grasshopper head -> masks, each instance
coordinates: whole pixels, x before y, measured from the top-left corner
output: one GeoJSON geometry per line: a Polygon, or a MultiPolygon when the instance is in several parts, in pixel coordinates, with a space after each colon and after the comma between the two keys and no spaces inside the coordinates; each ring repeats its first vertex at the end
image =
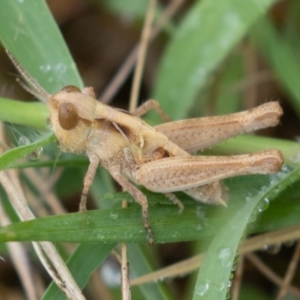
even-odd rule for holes
{"type": "Polygon", "coordinates": [[[92,88],[84,88],[82,91],[78,88],[74,86],[66,86],[59,92],[53,95],[46,92],[38,83],[20,64],[8,50],[6,51],[9,57],[15,66],[24,78],[25,82],[19,80],[19,82],[24,89],[48,105],[50,112],[50,123],[63,151],[78,153],[84,153],[86,149],[86,141],[91,128],[91,125],[94,120],[97,102],[92,88]]]}
{"type": "Polygon", "coordinates": [[[92,90],[88,89],[81,90],[74,86],[66,86],[59,92],[50,97],[48,102],[50,111],[50,121],[53,130],[59,142],[61,149],[66,152],[85,153],[87,140],[92,124],[94,120],[97,102],[95,98],[92,90]]]}

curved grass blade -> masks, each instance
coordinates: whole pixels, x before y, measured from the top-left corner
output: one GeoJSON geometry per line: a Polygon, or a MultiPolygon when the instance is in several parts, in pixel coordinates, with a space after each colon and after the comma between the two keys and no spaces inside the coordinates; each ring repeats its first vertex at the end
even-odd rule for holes
{"type": "Polygon", "coordinates": [[[0,17],[0,39],[4,47],[8,49],[28,72],[35,79],[50,93],[58,92],[62,87],[72,84],[81,87],[83,86],[81,79],[56,23],[53,18],[47,6],[45,1],[3,1],[1,4],[0,17]]]}
{"type": "Polygon", "coordinates": [[[206,0],[198,2],[193,6],[180,25],[166,51],[162,60],[154,90],[154,99],[158,100],[164,108],[168,108],[168,112],[173,119],[180,119],[185,117],[193,102],[197,93],[207,82],[211,73],[215,70],[230,51],[242,38],[253,24],[255,20],[265,14],[272,4],[276,2],[275,0],[251,0],[246,2],[237,0],[220,1],[218,0],[206,0]]]}
{"type": "MultiPolygon", "coordinates": [[[[278,195],[280,191],[283,191],[282,186],[286,187],[292,182],[290,177],[296,177],[299,181],[299,175],[294,174],[284,167],[277,175],[269,176],[269,183],[266,185],[261,185],[258,192],[253,195],[248,195],[241,207],[236,210],[229,219],[225,222],[212,241],[205,256],[204,260],[199,272],[194,292],[193,300],[202,299],[212,300],[215,299],[225,299],[231,284],[231,272],[237,255],[237,250],[240,243],[245,236],[248,225],[256,221],[258,215],[262,212],[267,209],[270,200],[278,195]]],[[[240,199],[242,194],[235,190],[235,198],[240,199]]]]}
{"type": "Polygon", "coordinates": [[[54,133],[48,133],[48,134],[44,136],[40,139],[35,142],[28,145],[27,145],[12,149],[6,152],[0,156],[0,170],[7,168],[13,163],[17,160],[25,157],[33,152],[37,149],[43,147],[48,144],[56,140],[56,137],[52,134],[54,133]]]}

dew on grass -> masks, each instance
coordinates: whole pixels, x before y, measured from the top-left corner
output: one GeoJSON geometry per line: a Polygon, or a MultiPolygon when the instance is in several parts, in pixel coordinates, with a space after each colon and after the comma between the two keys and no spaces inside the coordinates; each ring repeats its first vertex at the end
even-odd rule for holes
{"type": "Polygon", "coordinates": [[[232,262],[233,252],[229,247],[225,247],[219,250],[218,257],[221,261],[222,266],[225,267],[230,267],[230,266],[232,262]]]}
{"type": "Polygon", "coordinates": [[[195,293],[199,295],[200,296],[204,296],[208,291],[210,287],[210,285],[208,281],[204,281],[206,282],[198,283],[200,284],[196,285],[195,289],[195,293]]]}

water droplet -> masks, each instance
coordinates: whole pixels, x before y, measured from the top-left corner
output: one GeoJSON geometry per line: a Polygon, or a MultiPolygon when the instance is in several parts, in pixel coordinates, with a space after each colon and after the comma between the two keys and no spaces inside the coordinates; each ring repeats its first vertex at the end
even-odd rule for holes
{"type": "Polygon", "coordinates": [[[254,212],[253,212],[250,217],[249,220],[250,223],[255,222],[257,219],[257,214],[254,212]]]}
{"type": "Polygon", "coordinates": [[[202,224],[198,224],[196,227],[197,230],[202,230],[203,229],[203,225],[202,224]]]}
{"type": "Polygon", "coordinates": [[[218,257],[221,261],[223,267],[229,267],[231,265],[233,256],[233,252],[230,248],[226,247],[220,250],[218,254],[218,257]]]}
{"type": "Polygon", "coordinates": [[[224,289],[226,285],[224,284],[226,283],[221,282],[223,283],[216,283],[215,286],[216,290],[220,292],[224,289]]]}
{"type": "Polygon", "coordinates": [[[232,281],[230,279],[227,284],[227,287],[230,288],[232,284],[232,281]]]}
{"type": "Polygon", "coordinates": [[[202,208],[201,206],[197,206],[196,212],[196,216],[201,219],[204,219],[205,217],[205,213],[202,208]]]}
{"type": "Polygon", "coordinates": [[[265,211],[269,206],[269,199],[267,198],[265,198],[261,201],[260,202],[257,207],[258,211],[261,212],[265,211]]]}
{"type": "Polygon", "coordinates": [[[44,72],[45,73],[49,72],[51,70],[51,66],[48,64],[44,64],[46,65],[42,65],[40,66],[40,70],[44,72]]]}
{"type": "Polygon", "coordinates": [[[210,286],[208,281],[205,281],[205,282],[198,284],[195,289],[195,293],[199,295],[200,296],[204,296],[208,291],[210,286]]]}
{"type": "Polygon", "coordinates": [[[63,74],[65,73],[67,69],[65,64],[61,63],[58,63],[55,67],[55,72],[56,70],[59,74],[63,74]]]}
{"type": "Polygon", "coordinates": [[[104,239],[103,240],[105,239],[105,235],[104,235],[100,233],[97,235],[98,239],[102,239],[100,240],[104,239]]]}
{"type": "Polygon", "coordinates": [[[117,220],[118,218],[118,214],[113,212],[110,212],[110,218],[114,219],[112,220],[117,220]]]}
{"type": "Polygon", "coordinates": [[[248,203],[252,203],[253,199],[254,199],[253,195],[248,195],[246,198],[246,202],[248,203]]]}

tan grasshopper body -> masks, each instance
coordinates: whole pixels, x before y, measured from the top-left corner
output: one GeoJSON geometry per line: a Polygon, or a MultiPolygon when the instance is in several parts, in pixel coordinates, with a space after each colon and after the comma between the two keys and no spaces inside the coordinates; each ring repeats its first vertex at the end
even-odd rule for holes
{"type": "Polygon", "coordinates": [[[49,107],[51,124],[62,151],[86,154],[89,158],[90,164],[84,180],[84,185],[80,205],[80,211],[86,210],[86,199],[96,171],[99,165],[105,167],[122,188],[130,193],[142,207],[144,226],[148,234],[149,242],[153,243],[153,235],[149,224],[147,198],[133,183],[144,186],[151,191],[163,193],[173,201],[180,204],[173,192],[182,191],[199,201],[212,204],[224,204],[224,189],[220,180],[225,178],[247,174],[264,174],[278,172],[283,162],[283,156],[279,150],[271,150],[250,154],[223,157],[219,156],[191,156],[189,153],[209,146],[235,135],[271,126],[276,126],[282,113],[282,109],[277,102],[266,103],[254,109],[234,114],[223,116],[201,118],[170,122],[152,128],[138,117],[153,107],[159,108],[157,102],[151,100],[140,107],[132,114],[112,108],[97,101],[92,88],[86,88],[81,91],[73,86],[67,86],[56,94],[50,95],[39,86],[9,53],[11,59],[32,88],[30,92],[42,99],[49,107]]]}

